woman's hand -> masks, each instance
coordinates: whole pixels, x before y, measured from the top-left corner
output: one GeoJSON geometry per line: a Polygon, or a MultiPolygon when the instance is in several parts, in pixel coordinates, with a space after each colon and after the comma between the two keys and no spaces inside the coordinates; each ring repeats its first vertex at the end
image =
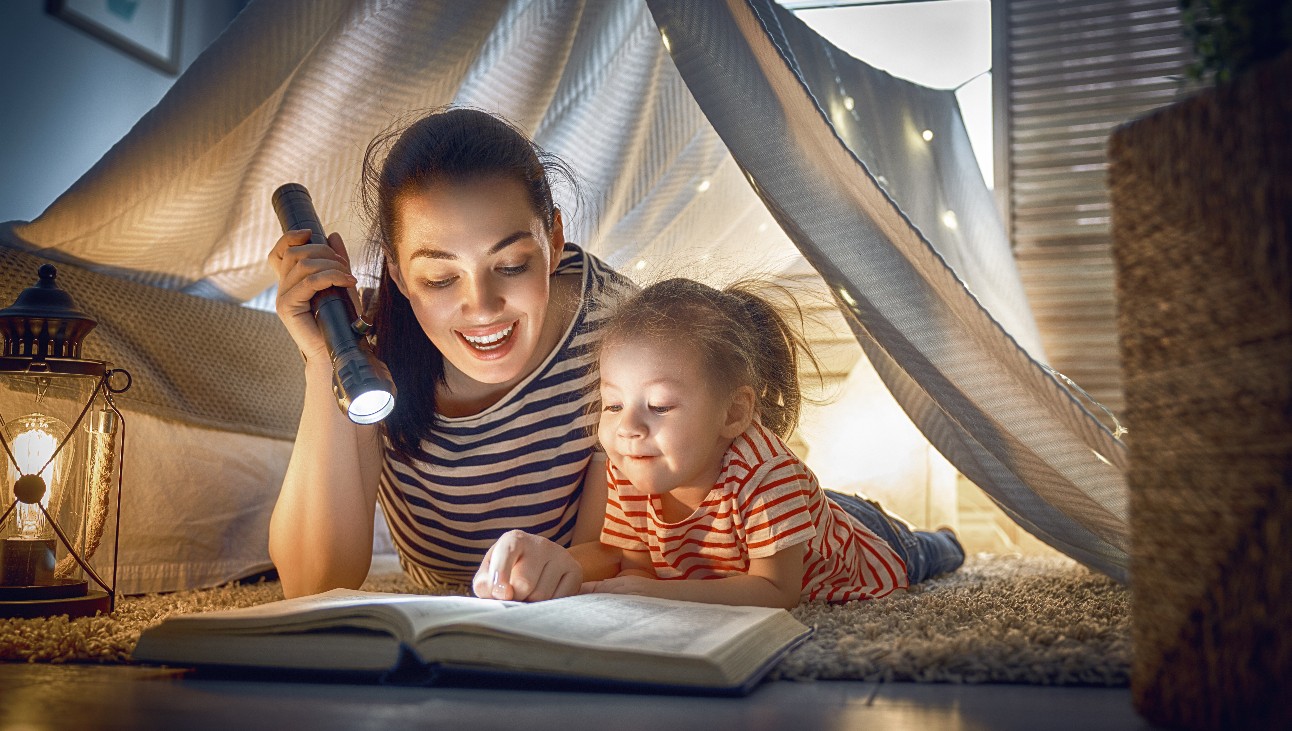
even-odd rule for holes
{"type": "Polygon", "coordinates": [[[578,594],[583,580],[583,572],[580,565],[565,548],[547,539],[517,530],[512,530],[502,535],[485,555],[473,581],[473,590],[478,597],[522,601],[539,601],[578,594]]]}
{"type": "Polygon", "coordinates": [[[352,275],[348,255],[339,234],[333,233],[327,240],[327,245],[310,243],[311,232],[307,230],[294,230],[283,234],[278,240],[268,256],[268,261],[278,276],[277,314],[306,360],[327,359],[326,344],[313,317],[310,301],[314,294],[328,287],[335,286],[348,290],[353,300],[357,302],[356,278],[352,275]]]}

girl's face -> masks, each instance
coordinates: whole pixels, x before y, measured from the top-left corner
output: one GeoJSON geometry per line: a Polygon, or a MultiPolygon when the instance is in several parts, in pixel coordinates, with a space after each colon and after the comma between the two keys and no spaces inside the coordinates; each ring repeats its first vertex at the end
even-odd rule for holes
{"type": "Polygon", "coordinates": [[[439,183],[396,201],[395,246],[398,260],[390,264],[391,275],[401,292],[409,299],[418,322],[445,359],[446,376],[453,378],[453,370],[481,384],[503,384],[518,380],[531,371],[545,354],[536,353],[548,310],[550,279],[564,244],[559,218],[549,236],[520,182],[505,176],[490,176],[464,183],[439,183]]]}
{"type": "Polygon", "coordinates": [[[660,342],[616,342],[603,348],[600,363],[602,409],[599,424],[599,440],[609,459],[642,493],[661,494],[680,488],[711,490],[720,472],[722,457],[734,438],[747,428],[752,417],[753,390],[746,386],[726,394],[713,387],[703,371],[698,357],[685,346],[671,347],[660,342]]]}

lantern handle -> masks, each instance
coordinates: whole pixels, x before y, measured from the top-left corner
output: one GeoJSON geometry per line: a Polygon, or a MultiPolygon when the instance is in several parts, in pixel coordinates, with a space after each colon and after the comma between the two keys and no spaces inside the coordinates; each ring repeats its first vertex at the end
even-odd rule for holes
{"type": "Polygon", "coordinates": [[[132,385],[132,376],[127,370],[119,368],[111,368],[105,373],[104,380],[105,388],[112,394],[119,394],[129,390],[132,385]],[[126,381],[125,385],[119,388],[112,386],[112,378],[119,374],[125,375],[126,381]]]}

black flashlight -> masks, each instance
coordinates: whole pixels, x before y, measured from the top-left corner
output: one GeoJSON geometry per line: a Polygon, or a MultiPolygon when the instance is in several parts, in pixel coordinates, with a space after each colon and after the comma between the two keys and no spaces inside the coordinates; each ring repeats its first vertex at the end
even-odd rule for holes
{"type": "MultiPolygon", "coordinates": [[[[395,401],[395,386],[388,376],[376,367],[376,360],[362,336],[369,325],[358,316],[348,292],[338,287],[330,287],[316,293],[311,299],[311,308],[326,344],[333,367],[333,389],[341,409],[355,423],[370,424],[381,420],[392,411],[395,401]]],[[[272,203],[284,232],[308,228],[312,233],[310,243],[327,245],[326,236],[307,189],[298,183],[286,183],[272,193],[272,203]]]]}

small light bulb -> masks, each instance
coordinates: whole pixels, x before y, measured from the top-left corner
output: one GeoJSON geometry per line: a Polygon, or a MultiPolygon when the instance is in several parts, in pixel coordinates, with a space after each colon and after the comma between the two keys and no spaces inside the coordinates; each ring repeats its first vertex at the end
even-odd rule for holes
{"type": "Polygon", "coordinates": [[[639,271],[643,270],[647,267],[647,262],[643,259],[637,261],[635,265],[635,269],[639,271]]]}
{"type": "MultiPolygon", "coordinates": [[[[46,489],[40,499],[40,505],[48,509],[53,492],[59,487],[63,461],[61,455],[55,456],[59,441],[66,436],[68,429],[60,420],[39,414],[31,414],[11,421],[7,430],[15,463],[9,464],[8,481],[11,485],[22,475],[39,474],[45,483],[46,489]]],[[[47,529],[42,511],[35,505],[20,503],[17,507],[15,515],[21,536],[29,538],[36,538],[47,529]]]]}
{"type": "Polygon", "coordinates": [[[947,228],[954,229],[958,228],[958,221],[954,211],[948,210],[942,214],[941,218],[942,222],[947,228]]]}
{"type": "Polygon", "coordinates": [[[711,185],[711,180],[705,179],[698,184],[696,188],[697,192],[703,193],[710,189],[711,185]]]}
{"type": "Polygon", "coordinates": [[[845,96],[843,100],[843,104],[846,109],[850,111],[854,110],[855,104],[854,99],[850,96],[845,96]]]}
{"type": "Polygon", "coordinates": [[[934,135],[933,131],[929,129],[925,129],[921,134],[922,139],[927,142],[929,142],[933,139],[934,135]]]}
{"type": "Polygon", "coordinates": [[[856,307],[857,303],[847,290],[841,287],[838,291],[841,297],[848,305],[852,307],[856,307]]]}
{"type": "Polygon", "coordinates": [[[667,51],[671,53],[671,44],[667,34],[661,31],[661,38],[664,46],[667,51]]]}

